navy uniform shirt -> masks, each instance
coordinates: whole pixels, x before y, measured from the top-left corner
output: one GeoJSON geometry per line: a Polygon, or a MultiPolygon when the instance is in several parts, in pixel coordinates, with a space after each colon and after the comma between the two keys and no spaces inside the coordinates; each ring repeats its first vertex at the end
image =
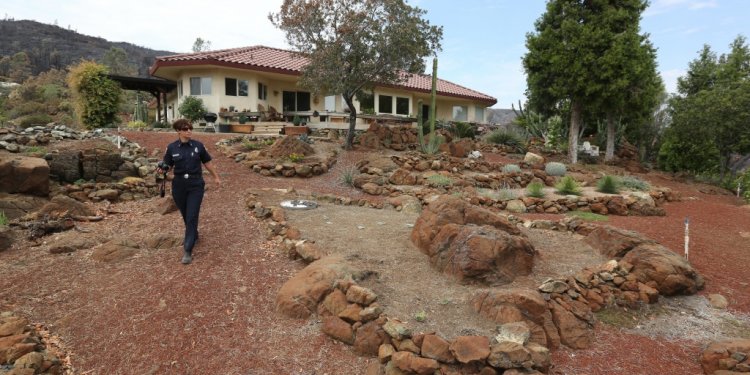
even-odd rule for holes
{"type": "Polygon", "coordinates": [[[164,158],[165,163],[173,167],[174,175],[178,176],[186,174],[197,177],[202,174],[201,164],[213,160],[202,143],[195,140],[191,140],[186,143],[182,143],[179,139],[168,145],[164,158]]]}

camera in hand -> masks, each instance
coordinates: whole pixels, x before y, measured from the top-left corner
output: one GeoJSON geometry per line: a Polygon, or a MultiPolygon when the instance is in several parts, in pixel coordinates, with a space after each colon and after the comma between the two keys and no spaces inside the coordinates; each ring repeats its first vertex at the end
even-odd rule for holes
{"type": "Polygon", "coordinates": [[[169,171],[170,167],[165,161],[162,160],[157,163],[157,167],[162,170],[165,174],[169,171]]]}
{"type": "Polygon", "coordinates": [[[160,197],[164,197],[165,195],[165,187],[166,177],[170,167],[167,163],[162,160],[157,163],[157,167],[162,170],[163,176],[161,180],[160,189],[160,197]]]}

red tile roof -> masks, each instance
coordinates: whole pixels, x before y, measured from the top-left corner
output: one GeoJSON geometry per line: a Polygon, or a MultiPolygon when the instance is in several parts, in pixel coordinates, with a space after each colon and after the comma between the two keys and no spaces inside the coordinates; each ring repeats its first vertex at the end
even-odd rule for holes
{"type": "MultiPolygon", "coordinates": [[[[151,69],[152,76],[161,67],[195,65],[203,64],[210,65],[221,65],[253,70],[257,70],[296,75],[300,75],[303,67],[307,64],[308,59],[292,51],[262,46],[252,46],[237,48],[157,57],[155,62],[151,69]]],[[[438,79],[437,86],[437,92],[441,95],[463,98],[481,101],[491,106],[497,102],[496,98],[442,79],[438,79]]],[[[407,73],[404,81],[398,84],[385,86],[401,88],[429,93],[431,89],[431,76],[429,75],[407,73]]]]}

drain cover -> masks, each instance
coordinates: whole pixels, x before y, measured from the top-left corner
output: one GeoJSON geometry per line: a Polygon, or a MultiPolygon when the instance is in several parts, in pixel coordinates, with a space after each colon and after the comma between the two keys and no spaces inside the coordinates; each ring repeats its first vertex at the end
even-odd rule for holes
{"type": "Polygon", "coordinates": [[[287,200],[281,202],[280,205],[285,208],[292,209],[297,209],[301,210],[312,209],[317,207],[317,203],[313,201],[305,200],[287,200]]]}

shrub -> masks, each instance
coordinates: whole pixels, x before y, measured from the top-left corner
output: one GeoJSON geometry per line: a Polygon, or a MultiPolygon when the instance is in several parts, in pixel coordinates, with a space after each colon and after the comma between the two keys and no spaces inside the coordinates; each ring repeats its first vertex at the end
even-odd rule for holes
{"type": "Polygon", "coordinates": [[[610,175],[606,175],[600,179],[597,183],[597,191],[608,194],[619,194],[619,183],[616,178],[610,175]]]}
{"type": "Polygon", "coordinates": [[[207,111],[201,99],[193,96],[187,96],[183,101],[178,108],[181,115],[185,118],[193,122],[203,119],[203,117],[207,111]]]}
{"type": "Polygon", "coordinates": [[[651,188],[649,183],[638,178],[634,176],[624,176],[620,178],[619,182],[622,187],[632,190],[647,191],[651,188]]]}
{"type": "Polygon", "coordinates": [[[555,187],[558,194],[567,195],[581,195],[581,190],[579,185],[573,178],[569,176],[564,176],[561,180],[555,187]]]}
{"type": "Polygon", "coordinates": [[[261,143],[253,142],[247,139],[243,139],[241,149],[244,151],[252,151],[260,149],[265,147],[265,145],[261,143]]]}
{"type": "Polygon", "coordinates": [[[521,172],[521,168],[518,165],[514,164],[507,164],[503,166],[502,171],[504,173],[516,173],[521,172]]]}
{"type": "Polygon", "coordinates": [[[340,175],[339,178],[342,184],[349,186],[353,186],[353,180],[356,175],[359,171],[355,168],[351,167],[343,170],[340,175]]]}
{"type": "Polygon", "coordinates": [[[469,138],[473,139],[475,136],[475,129],[470,123],[464,122],[453,122],[450,126],[450,130],[452,134],[455,138],[469,138]]]}
{"type": "Polygon", "coordinates": [[[608,217],[607,216],[594,213],[590,212],[578,211],[572,211],[567,214],[567,215],[576,217],[589,221],[607,221],[608,217]]]}
{"type": "Polygon", "coordinates": [[[504,145],[509,146],[519,152],[525,152],[525,140],[521,136],[514,132],[499,129],[492,132],[488,134],[486,138],[486,142],[494,144],[504,145]]]}
{"type": "Polygon", "coordinates": [[[292,162],[299,162],[303,160],[305,156],[302,154],[294,153],[290,153],[287,158],[292,162]]]}
{"type": "Polygon", "coordinates": [[[438,174],[434,174],[427,177],[427,182],[428,180],[429,185],[436,187],[445,187],[450,186],[453,184],[453,180],[449,177],[442,175],[438,174]]]}
{"type": "Polygon", "coordinates": [[[40,156],[38,157],[44,156],[45,153],[46,155],[46,150],[44,147],[38,146],[29,146],[24,149],[23,152],[28,155],[35,156],[40,156]]]}
{"type": "Polygon", "coordinates": [[[548,175],[553,176],[564,176],[567,172],[565,164],[557,162],[548,162],[545,166],[545,171],[548,175]]]}
{"type": "Polygon", "coordinates": [[[30,115],[22,118],[18,123],[21,128],[26,128],[37,125],[45,125],[53,121],[53,120],[49,115],[45,114],[33,114],[35,115],[30,115]]]}
{"type": "Polygon", "coordinates": [[[107,77],[107,67],[92,61],[83,61],[70,69],[67,79],[74,101],[77,113],[83,125],[90,129],[107,126],[116,122],[120,103],[122,99],[122,90],[119,84],[107,77]]]}
{"type": "Polygon", "coordinates": [[[544,185],[542,183],[538,182],[531,182],[527,187],[527,196],[537,198],[543,198],[545,195],[544,189],[544,185]]]}
{"type": "Polygon", "coordinates": [[[6,216],[4,211],[0,211],[0,225],[2,225],[3,226],[8,224],[8,220],[7,216],[6,216]]]}
{"type": "Polygon", "coordinates": [[[146,127],[147,126],[145,122],[141,121],[130,121],[129,123],[128,121],[127,128],[130,129],[142,129],[146,127]]]}
{"type": "Polygon", "coordinates": [[[152,128],[168,128],[170,127],[166,122],[160,121],[153,121],[151,125],[152,128]]]}

